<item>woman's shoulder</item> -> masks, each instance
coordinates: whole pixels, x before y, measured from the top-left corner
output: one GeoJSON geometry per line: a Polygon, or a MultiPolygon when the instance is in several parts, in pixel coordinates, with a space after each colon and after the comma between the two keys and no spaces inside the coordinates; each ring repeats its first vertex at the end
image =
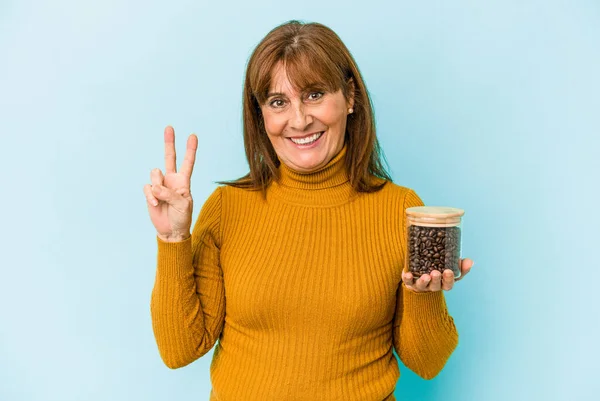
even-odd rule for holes
{"type": "Polygon", "coordinates": [[[249,188],[240,186],[224,184],[220,184],[217,188],[222,192],[222,196],[237,197],[246,197],[244,198],[250,197],[261,196],[261,189],[249,188]]]}
{"type": "Polygon", "coordinates": [[[386,196],[403,199],[407,195],[412,192],[415,192],[413,188],[395,183],[395,182],[387,180],[385,186],[379,191],[381,195],[386,196]]]}
{"type": "Polygon", "coordinates": [[[413,188],[392,183],[388,181],[388,184],[391,184],[389,190],[393,197],[401,202],[402,202],[404,208],[416,206],[423,206],[424,204],[422,199],[413,188]]]}
{"type": "Polygon", "coordinates": [[[257,204],[264,202],[262,191],[258,189],[247,188],[224,184],[220,184],[214,191],[219,191],[224,212],[228,211],[230,212],[234,211],[243,212],[246,207],[250,207],[254,208],[257,204]]]}

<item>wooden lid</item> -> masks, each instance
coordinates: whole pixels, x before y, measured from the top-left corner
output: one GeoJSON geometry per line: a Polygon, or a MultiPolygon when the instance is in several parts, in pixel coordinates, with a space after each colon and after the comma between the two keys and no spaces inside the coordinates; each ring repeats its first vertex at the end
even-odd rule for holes
{"type": "Polygon", "coordinates": [[[416,207],[411,207],[406,209],[406,217],[408,222],[412,224],[424,226],[437,227],[443,226],[446,227],[459,225],[462,217],[465,213],[463,209],[440,206],[418,206],[416,207]]]}
{"type": "Polygon", "coordinates": [[[416,207],[411,207],[406,209],[406,214],[410,216],[419,217],[447,218],[454,217],[460,217],[464,215],[464,210],[458,208],[439,206],[418,206],[416,207]]]}

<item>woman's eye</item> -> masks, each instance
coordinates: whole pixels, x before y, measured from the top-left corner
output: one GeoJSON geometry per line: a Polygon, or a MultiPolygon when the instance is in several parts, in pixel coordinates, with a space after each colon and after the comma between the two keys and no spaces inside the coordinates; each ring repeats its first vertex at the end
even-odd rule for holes
{"type": "Polygon", "coordinates": [[[313,92],[309,94],[309,99],[312,100],[316,100],[323,96],[323,92],[313,92]],[[312,96],[315,95],[314,97],[312,96]]]}
{"type": "Polygon", "coordinates": [[[283,100],[280,99],[276,99],[272,101],[271,100],[270,105],[273,107],[279,107],[283,106],[283,100]]]}

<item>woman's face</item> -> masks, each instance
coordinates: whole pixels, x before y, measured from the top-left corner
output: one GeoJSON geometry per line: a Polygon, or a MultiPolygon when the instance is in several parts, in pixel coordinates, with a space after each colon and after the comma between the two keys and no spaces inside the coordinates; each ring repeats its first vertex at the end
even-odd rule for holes
{"type": "Polygon", "coordinates": [[[295,93],[283,69],[279,63],[275,69],[267,100],[261,107],[267,134],[280,160],[292,169],[301,172],[309,172],[317,169],[327,164],[343,147],[345,134],[348,109],[353,107],[353,99],[346,100],[340,88],[336,93],[326,92],[317,92],[295,93]],[[299,141],[304,143],[294,143],[299,141]]]}

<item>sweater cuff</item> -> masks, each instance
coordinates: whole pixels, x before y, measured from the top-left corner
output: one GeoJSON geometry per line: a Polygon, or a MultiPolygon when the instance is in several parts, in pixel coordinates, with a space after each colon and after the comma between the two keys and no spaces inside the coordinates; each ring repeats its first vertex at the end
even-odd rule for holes
{"type": "Polygon", "coordinates": [[[158,247],[158,270],[161,275],[180,278],[190,273],[192,264],[192,235],[183,241],[175,242],[165,242],[156,236],[158,247]]]}
{"type": "Polygon", "coordinates": [[[404,308],[405,313],[413,315],[430,322],[441,321],[445,320],[448,314],[446,303],[443,294],[443,290],[431,292],[415,292],[407,288],[402,281],[403,290],[404,308]]]}

